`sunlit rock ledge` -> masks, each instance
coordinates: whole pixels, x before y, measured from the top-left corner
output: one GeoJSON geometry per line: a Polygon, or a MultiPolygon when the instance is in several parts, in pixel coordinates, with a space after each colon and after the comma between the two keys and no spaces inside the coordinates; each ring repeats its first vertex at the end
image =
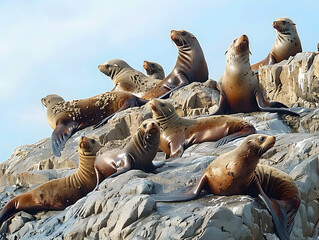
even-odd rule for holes
{"type": "MultiPolygon", "coordinates": [[[[246,195],[227,196],[205,196],[193,201],[178,203],[155,203],[149,194],[162,191],[168,192],[191,184],[199,179],[203,171],[214,158],[235,148],[242,140],[240,139],[215,149],[213,141],[195,145],[186,150],[182,157],[170,160],[154,174],[135,170],[130,171],[113,179],[107,179],[101,183],[97,191],[83,198],[63,211],[42,211],[34,215],[20,212],[3,224],[0,233],[4,233],[8,239],[213,239],[276,239],[272,218],[263,204],[258,200],[246,195]],[[79,208],[83,208],[83,217],[75,217],[75,213],[79,208]]],[[[275,146],[263,155],[260,162],[277,168],[287,173],[294,178],[301,192],[302,201],[295,219],[295,225],[291,234],[291,239],[317,239],[319,228],[319,176],[319,126],[318,122],[319,110],[315,108],[296,107],[291,109],[301,114],[300,118],[279,115],[274,113],[257,112],[248,114],[234,114],[252,123],[258,132],[276,136],[277,140],[275,146]]],[[[135,107],[119,113],[104,126],[96,130],[89,127],[78,132],[68,141],[61,157],[57,158],[51,152],[49,137],[31,145],[27,145],[17,148],[10,158],[0,165],[0,192],[1,208],[12,198],[48,180],[66,176],[74,172],[78,165],[77,144],[79,137],[83,135],[95,137],[105,144],[104,150],[121,147],[125,144],[143,120],[152,116],[150,106],[147,104],[140,108],[135,107]]],[[[193,83],[172,94],[171,98],[179,114],[183,116],[205,114],[214,110],[219,97],[215,81],[209,80],[205,83],[193,83]]],[[[158,153],[154,161],[164,161],[163,153],[158,153]]],[[[316,106],[317,102],[305,97],[310,106],[316,106]]],[[[307,61],[310,52],[296,57],[305,56],[301,62],[307,61]]],[[[294,92],[283,88],[289,85],[282,84],[281,91],[294,92]]],[[[264,66],[259,73],[266,71],[264,66]]],[[[269,92],[270,98],[275,95],[269,92]]],[[[316,54],[312,62],[316,62],[316,54]]],[[[302,90],[298,97],[302,98],[302,90]]],[[[293,81],[298,82],[297,77],[293,81]]]]}

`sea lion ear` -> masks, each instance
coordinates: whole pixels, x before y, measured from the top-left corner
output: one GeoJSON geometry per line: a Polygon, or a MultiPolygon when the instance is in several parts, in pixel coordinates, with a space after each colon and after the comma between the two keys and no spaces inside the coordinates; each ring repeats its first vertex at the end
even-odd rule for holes
{"type": "Polygon", "coordinates": [[[224,54],[225,56],[228,52],[228,49],[227,49],[224,54]]]}
{"type": "Polygon", "coordinates": [[[252,55],[251,51],[249,51],[250,55],[252,55]]]}

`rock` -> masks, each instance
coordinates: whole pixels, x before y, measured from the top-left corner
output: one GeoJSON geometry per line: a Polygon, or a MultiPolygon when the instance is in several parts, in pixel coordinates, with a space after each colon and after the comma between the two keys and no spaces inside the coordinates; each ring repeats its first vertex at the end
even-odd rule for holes
{"type": "Polygon", "coordinates": [[[312,52],[302,52],[304,53],[299,53],[295,56],[276,64],[260,67],[258,76],[260,83],[265,95],[272,101],[279,101],[289,106],[313,107],[319,107],[319,54],[312,52]]]}
{"type": "MultiPolygon", "coordinates": [[[[0,234],[6,234],[7,239],[164,239],[211,239],[213,235],[215,239],[277,239],[271,216],[262,202],[249,196],[214,196],[208,195],[192,201],[176,203],[155,203],[149,194],[172,191],[195,183],[209,164],[218,156],[235,148],[243,139],[239,139],[214,149],[214,142],[207,142],[191,146],[184,152],[183,156],[170,159],[154,173],[148,173],[138,170],[132,170],[114,178],[105,179],[96,190],[62,211],[42,211],[33,216],[20,212],[0,226],[0,234]]],[[[285,172],[294,178],[300,190],[302,199],[291,235],[291,239],[316,239],[319,231],[319,110],[311,107],[318,104],[316,83],[319,74],[318,53],[300,53],[295,57],[274,65],[261,68],[259,74],[260,80],[271,101],[281,101],[289,105],[296,103],[293,110],[301,114],[300,118],[264,112],[258,112],[234,115],[252,123],[259,133],[274,135],[277,140],[275,146],[262,156],[260,163],[272,166],[285,172]]],[[[0,204],[1,208],[14,197],[31,189],[38,185],[51,179],[60,178],[73,173],[78,166],[77,141],[83,135],[93,137],[106,144],[101,151],[116,151],[116,148],[122,148],[143,120],[151,117],[151,107],[147,104],[140,108],[128,109],[116,114],[107,124],[95,130],[91,126],[74,134],[67,142],[60,158],[51,153],[50,138],[44,139],[32,145],[27,145],[17,148],[9,159],[0,165],[0,204]]],[[[219,98],[219,92],[213,79],[203,83],[192,83],[171,94],[171,99],[181,116],[205,114],[214,110],[219,98]]],[[[163,153],[158,153],[154,161],[164,161],[163,153]]]]}

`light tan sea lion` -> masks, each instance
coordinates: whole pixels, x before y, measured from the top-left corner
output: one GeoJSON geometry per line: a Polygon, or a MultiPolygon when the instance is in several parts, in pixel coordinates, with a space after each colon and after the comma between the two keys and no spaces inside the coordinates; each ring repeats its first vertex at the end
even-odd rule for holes
{"type": "Polygon", "coordinates": [[[64,178],[51,180],[29,191],[14,198],[6,204],[4,208],[0,212],[0,226],[8,218],[12,215],[20,211],[31,213],[42,210],[62,210],[71,205],[94,189],[96,185],[96,176],[94,168],[94,163],[97,153],[101,147],[99,143],[93,139],[82,137],[79,140],[78,154],[79,152],[79,166],[76,172],[69,176],[64,178]]]}
{"type": "Polygon", "coordinates": [[[145,70],[147,74],[147,76],[156,79],[163,80],[165,78],[165,74],[164,70],[161,65],[155,62],[144,61],[143,63],[143,67],[145,70]]]}
{"type": "Polygon", "coordinates": [[[257,111],[275,112],[294,116],[298,116],[300,115],[290,110],[284,109],[288,107],[279,102],[268,102],[264,97],[260,89],[258,79],[250,67],[249,52],[249,41],[245,34],[234,40],[226,52],[227,54],[226,58],[225,71],[220,80],[220,100],[218,109],[210,115],[241,113],[245,113],[257,111]]]}
{"type": "Polygon", "coordinates": [[[199,181],[186,189],[170,193],[166,193],[151,195],[156,201],[167,202],[185,201],[197,198],[203,189],[211,193],[218,195],[228,195],[247,194],[256,197],[260,197],[263,201],[272,215],[275,228],[280,239],[288,239],[294,223],[294,217],[300,205],[300,192],[294,180],[288,175],[283,172],[269,166],[257,165],[261,156],[275,144],[275,137],[259,134],[247,136],[242,143],[233,150],[214,159],[203,173],[199,181]]]}
{"type": "Polygon", "coordinates": [[[124,61],[119,59],[112,59],[103,64],[99,65],[98,68],[100,71],[111,78],[115,86],[111,91],[122,91],[131,93],[139,97],[143,96],[145,94],[162,81],[149,77],[145,75],[141,72],[132,68],[131,66],[124,61]]]}
{"type": "Polygon", "coordinates": [[[280,62],[283,60],[287,59],[291,56],[295,56],[297,53],[302,52],[301,42],[298,35],[295,23],[290,19],[285,17],[281,17],[273,22],[273,26],[277,31],[277,37],[274,44],[267,57],[263,60],[251,66],[252,70],[254,71],[258,70],[260,66],[271,65],[280,62]]]}
{"type": "Polygon", "coordinates": [[[182,118],[177,114],[173,105],[168,100],[158,99],[153,99],[149,101],[153,112],[153,118],[159,121],[162,129],[159,149],[165,153],[167,157],[181,156],[185,149],[194,144],[209,141],[217,141],[215,145],[216,147],[241,137],[256,133],[255,128],[249,123],[239,118],[224,115],[220,116],[202,117],[203,118],[194,119],[182,118]]]}
{"type": "Polygon", "coordinates": [[[66,142],[75,132],[86,127],[96,124],[103,120],[98,126],[102,125],[117,112],[135,106],[141,106],[147,102],[129,93],[121,92],[107,92],[90,98],[70,101],[66,101],[61,97],[57,95],[49,95],[41,99],[42,103],[47,109],[47,118],[50,125],[54,130],[51,137],[51,145],[53,153],[57,156],[60,156],[66,142]]]}
{"type": "Polygon", "coordinates": [[[160,140],[160,129],[159,125],[157,121],[152,119],[146,119],[140,126],[136,133],[132,137],[127,145],[121,150],[116,149],[112,151],[107,151],[97,156],[94,166],[96,170],[96,174],[98,178],[97,182],[98,184],[104,179],[110,177],[114,177],[123,173],[131,169],[139,169],[145,171],[152,171],[158,167],[162,166],[165,163],[161,162],[155,165],[152,161],[157,153],[158,148],[160,140]]]}
{"type": "Polygon", "coordinates": [[[181,87],[193,82],[205,82],[208,78],[208,70],[204,54],[198,41],[195,36],[188,32],[183,30],[179,31],[173,30],[171,32],[171,38],[177,46],[178,50],[178,57],[174,68],[171,73],[167,76],[155,87],[142,97],[142,98],[147,100],[158,97],[163,98],[168,96],[171,92],[176,90],[181,87]]]}

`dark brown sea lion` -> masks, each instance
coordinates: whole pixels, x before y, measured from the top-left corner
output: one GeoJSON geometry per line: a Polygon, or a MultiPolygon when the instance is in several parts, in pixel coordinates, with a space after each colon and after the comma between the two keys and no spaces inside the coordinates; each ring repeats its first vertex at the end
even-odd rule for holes
{"type": "Polygon", "coordinates": [[[82,137],[79,140],[78,154],[79,156],[79,166],[76,172],[69,176],[64,178],[51,180],[29,191],[14,198],[6,204],[4,208],[0,212],[0,226],[8,218],[16,212],[23,211],[30,213],[42,210],[62,210],[71,205],[91,191],[93,190],[96,185],[96,176],[94,168],[94,163],[97,153],[101,147],[99,143],[93,139],[82,137]]]}
{"type": "Polygon", "coordinates": [[[224,115],[220,116],[202,117],[203,118],[194,119],[182,118],[177,114],[173,105],[168,100],[158,99],[153,99],[149,101],[153,112],[153,118],[159,121],[162,129],[159,149],[165,153],[167,157],[174,157],[182,154],[186,148],[194,144],[209,141],[217,141],[215,145],[216,147],[238,138],[247,136],[256,132],[255,128],[249,123],[239,118],[224,115]]]}
{"type": "Polygon", "coordinates": [[[54,130],[51,137],[51,145],[53,153],[57,156],[60,156],[66,142],[75,132],[86,127],[96,124],[103,120],[99,125],[102,125],[117,112],[135,106],[141,106],[147,102],[129,93],[121,92],[107,92],[90,98],[70,101],[66,101],[61,97],[57,95],[49,95],[41,99],[42,103],[47,109],[47,118],[50,125],[54,130]]]}
{"type": "Polygon", "coordinates": [[[242,143],[233,150],[214,159],[203,173],[200,179],[196,184],[181,191],[151,195],[156,201],[166,202],[191,200],[197,198],[203,189],[211,193],[218,195],[228,195],[247,194],[256,197],[260,197],[263,201],[272,215],[275,228],[278,236],[282,239],[288,239],[294,223],[294,217],[300,205],[300,195],[298,187],[292,178],[283,172],[269,166],[257,165],[261,156],[275,144],[275,137],[258,134],[247,136],[242,143]]]}
{"type": "Polygon", "coordinates": [[[287,110],[285,105],[279,102],[268,102],[264,97],[260,89],[258,79],[250,67],[249,52],[249,41],[247,35],[243,35],[236,39],[235,39],[228,49],[226,58],[225,71],[220,80],[220,100],[218,109],[210,115],[240,113],[245,113],[257,111],[275,112],[295,116],[300,116],[297,113],[287,110]]]}
{"type": "Polygon", "coordinates": [[[178,57],[174,68],[171,73],[167,76],[154,88],[147,93],[141,98],[148,100],[152,98],[160,97],[163,98],[169,95],[173,91],[181,87],[193,82],[205,82],[208,78],[208,70],[205,58],[203,52],[199,43],[195,36],[188,32],[183,30],[179,31],[173,30],[171,32],[171,38],[177,46],[178,50],[178,57]]]}
{"type": "Polygon", "coordinates": [[[100,71],[111,78],[115,86],[111,91],[122,91],[131,93],[139,97],[143,96],[145,94],[159,83],[160,83],[160,80],[148,77],[141,72],[132,68],[131,66],[124,61],[119,59],[112,59],[103,64],[99,65],[98,68],[100,71]]]}
{"type": "Polygon", "coordinates": [[[121,150],[116,149],[112,151],[107,151],[97,156],[95,162],[94,166],[96,170],[96,174],[98,178],[97,183],[98,184],[104,179],[108,177],[114,177],[123,173],[131,169],[139,169],[145,171],[152,171],[156,168],[161,166],[165,163],[161,162],[156,165],[152,161],[157,153],[158,148],[160,140],[160,129],[159,125],[157,121],[152,119],[146,119],[140,126],[136,133],[132,137],[127,145],[121,150]]]}
{"type": "Polygon", "coordinates": [[[273,22],[273,26],[277,31],[277,37],[273,46],[270,52],[267,57],[263,60],[251,66],[252,70],[254,71],[258,70],[260,66],[271,65],[280,62],[285,59],[287,59],[291,56],[295,56],[297,53],[302,52],[302,48],[298,33],[294,22],[290,19],[285,17],[281,17],[273,22]]]}
{"type": "Polygon", "coordinates": [[[155,62],[144,61],[143,63],[143,67],[145,70],[147,74],[147,76],[156,79],[163,80],[165,78],[165,74],[164,70],[161,65],[155,62]]]}

